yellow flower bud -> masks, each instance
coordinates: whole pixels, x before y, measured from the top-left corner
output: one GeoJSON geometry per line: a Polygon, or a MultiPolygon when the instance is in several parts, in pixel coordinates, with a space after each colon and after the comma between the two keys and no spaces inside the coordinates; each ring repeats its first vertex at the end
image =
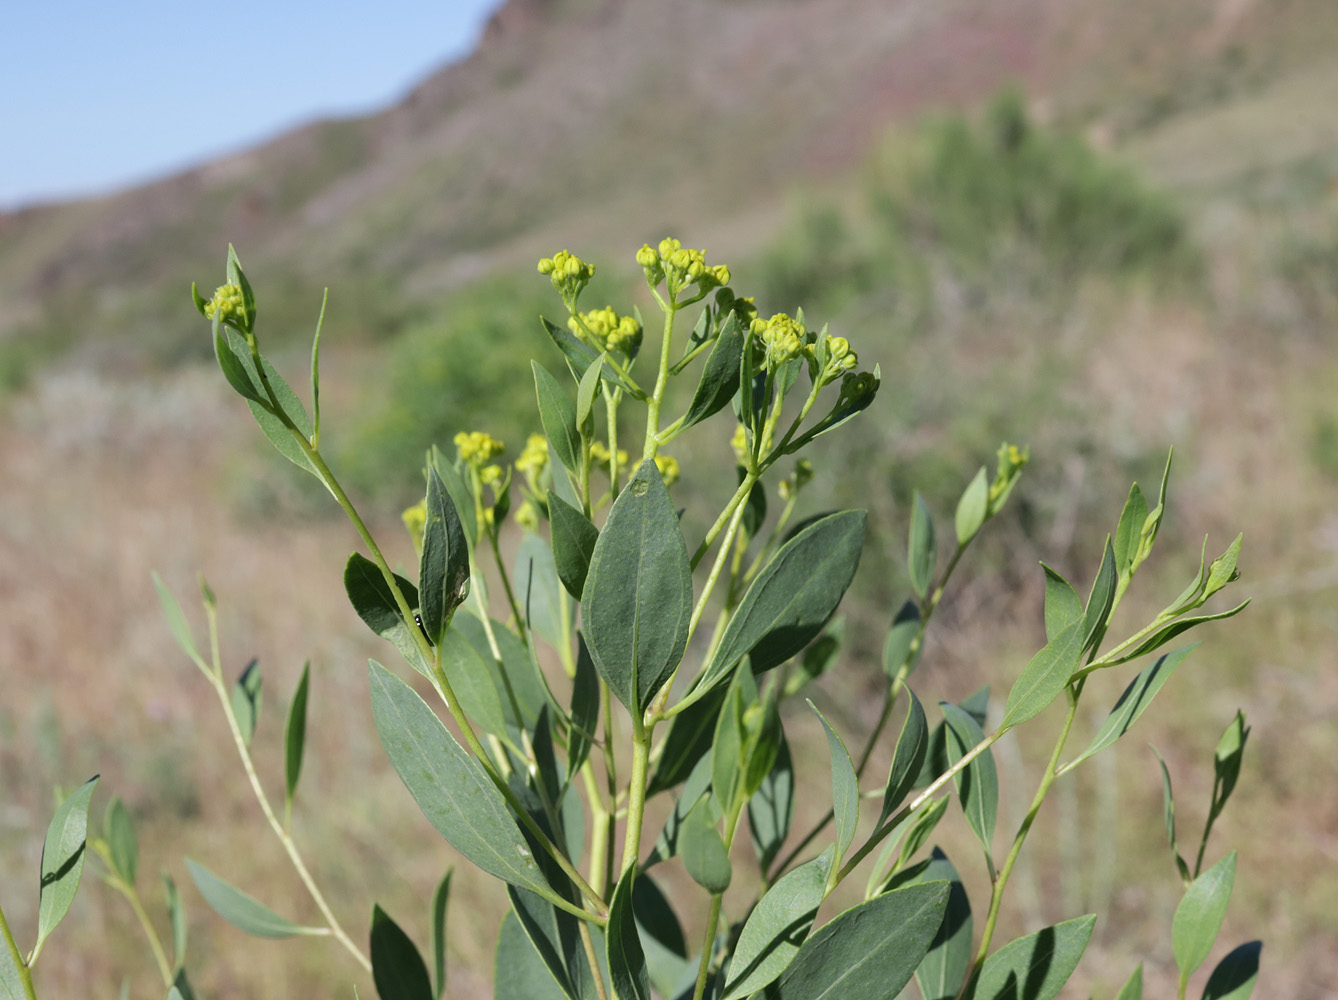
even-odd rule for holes
{"type": "Polygon", "coordinates": [[[211,320],[217,315],[220,323],[228,324],[240,330],[246,330],[245,299],[240,285],[226,284],[217,288],[213,296],[204,306],[205,314],[211,320]]]}
{"type": "Polygon", "coordinates": [[[680,478],[680,467],[678,461],[671,456],[663,455],[657,455],[654,460],[665,486],[671,485],[680,478]]]}

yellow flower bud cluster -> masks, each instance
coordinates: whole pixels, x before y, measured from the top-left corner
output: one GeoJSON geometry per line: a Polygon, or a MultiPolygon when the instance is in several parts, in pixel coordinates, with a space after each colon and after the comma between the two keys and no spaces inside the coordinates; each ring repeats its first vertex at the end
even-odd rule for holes
{"type": "Polygon", "coordinates": [[[643,333],[641,324],[633,316],[620,316],[611,306],[579,314],[579,318],[574,316],[568,320],[568,328],[580,338],[587,334],[594,338],[597,349],[611,352],[619,352],[630,357],[635,355],[640,346],[643,333]]]}
{"type": "MultiPolygon", "coordinates": [[[[590,447],[591,456],[595,464],[607,467],[610,463],[611,453],[605,444],[600,441],[593,441],[590,447]]],[[[624,449],[618,449],[617,455],[619,468],[625,468],[629,461],[629,455],[624,449]]]]}
{"type": "Polygon", "coordinates": [[[808,334],[802,323],[787,314],[779,313],[766,320],[758,318],[752,321],[752,330],[759,340],[764,353],[762,363],[764,370],[772,371],[800,356],[807,345],[808,334]]]}
{"type": "Polygon", "coordinates": [[[716,302],[716,308],[722,320],[730,313],[734,313],[743,328],[748,328],[757,317],[758,313],[753,297],[738,297],[728,288],[723,288],[717,293],[716,302]]]}
{"type": "Polygon", "coordinates": [[[481,470],[494,458],[505,453],[505,445],[485,432],[473,431],[456,433],[454,439],[460,458],[472,467],[481,470]]]}
{"type": "Polygon", "coordinates": [[[679,240],[667,237],[654,249],[646,243],[636,254],[637,263],[642,267],[650,284],[654,287],[664,280],[672,294],[690,285],[696,285],[701,295],[728,284],[731,276],[728,266],[722,265],[706,265],[704,251],[684,248],[679,240]]]}
{"type": "Polygon", "coordinates": [[[665,455],[657,455],[654,460],[665,486],[671,485],[679,479],[681,471],[679,463],[674,457],[665,455]]]}
{"type": "Polygon", "coordinates": [[[731,441],[731,445],[739,465],[746,466],[748,458],[748,437],[746,428],[743,423],[737,423],[731,441]]]}
{"type": "Polygon", "coordinates": [[[532,500],[526,499],[516,510],[514,517],[517,523],[529,531],[537,531],[540,521],[540,512],[532,500]]]}
{"type": "Polygon", "coordinates": [[[528,437],[525,447],[514,465],[526,478],[532,484],[548,465],[549,457],[547,438],[540,434],[532,434],[528,437]]]}
{"type": "Polygon", "coordinates": [[[539,273],[550,277],[553,285],[569,304],[573,303],[594,275],[595,267],[563,249],[551,258],[543,258],[538,263],[539,273]]]}
{"type": "Polygon", "coordinates": [[[816,380],[820,379],[822,385],[827,385],[843,375],[856,369],[858,365],[858,356],[850,347],[847,338],[823,335],[819,341],[806,346],[805,352],[809,360],[810,375],[816,380]]]}
{"type": "Polygon", "coordinates": [[[1029,448],[1023,449],[1015,445],[1004,442],[998,450],[996,475],[989,488],[988,497],[989,510],[992,514],[1000,508],[1029,460],[1029,448]]]}
{"type": "Polygon", "coordinates": [[[402,512],[402,520],[405,527],[413,541],[416,551],[421,553],[427,517],[426,498],[402,512]]]}
{"type": "Polygon", "coordinates": [[[247,330],[244,295],[240,286],[233,284],[225,284],[217,288],[213,296],[204,306],[205,316],[212,320],[216,315],[221,323],[230,325],[240,330],[247,330]]]}

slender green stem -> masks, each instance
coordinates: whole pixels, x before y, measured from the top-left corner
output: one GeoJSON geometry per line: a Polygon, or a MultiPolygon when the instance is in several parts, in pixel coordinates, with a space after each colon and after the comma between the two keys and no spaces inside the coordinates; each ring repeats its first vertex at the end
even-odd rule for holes
{"type": "Polygon", "coordinates": [[[134,887],[115,874],[104,851],[97,851],[112,873],[107,875],[105,882],[127,899],[141,926],[147,939],[164,985],[170,989],[173,984],[172,970],[160,938],[150,920],[134,887]]]}
{"type": "Polygon", "coordinates": [[[613,875],[618,793],[617,767],[614,749],[617,745],[614,716],[611,709],[612,701],[610,689],[605,681],[600,678],[601,708],[605,722],[603,750],[606,782],[609,802],[605,843],[604,874],[604,886],[611,889],[615,882],[613,875]]]}
{"type": "Polygon", "coordinates": [[[894,830],[910,815],[933,796],[959,773],[1003,736],[1009,730],[1001,727],[986,737],[931,783],[916,797],[874,831],[867,842],[836,872],[829,879],[828,892],[842,881],[894,830]]]}
{"type": "Polygon", "coordinates": [[[524,611],[520,608],[503,561],[500,550],[498,537],[496,531],[487,531],[490,545],[508,604],[517,624],[518,637],[525,646],[529,647],[529,639],[525,626],[528,621],[524,611]]]}
{"type": "Polygon", "coordinates": [[[13,966],[17,969],[27,1000],[36,1000],[36,997],[29,967],[23,960],[21,953],[14,939],[2,909],[0,909],[0,933],[11,956],[13,966]]]}
{"type": "Polygon", "coordinates": [[[975,966],[979,967],[987,957],[998,917],[1003,894],[1024,843],[1047,795],[1058,774],[1058,762],[1068,738],[1076,713],[1082,686],[1080,681],[1066,689],[1069,704],[1064,723],[1055,744],[1030,807],[1020,826],[1004,863],[994,879],[989,909],[982,936],[974,961],[975,966]]]}
{"type": "Polygon", "coordinates": [[[578,924],[581,940],[592,975],[596,993],[597,1000],[608,1000],[601,967],[588,924],[583,921],[578,924]]]}
{"type": "Polygon", "coordinates": [[[648,760],[653,728],[645,725],[638,711],[631,712],[632,724],[632,769],[628,791],[627,814],[621,871],[624,875],[638,864],[642,824],[648,778],[648,760]]]}
{"type": "MultiPolygon", "coordinates": [[[[229,695],[222,678],[221,665],[216,655],[214,662],[214,686],[250,785],[268,823],[282,845],[298,875],[333,935],[367,972],[371,972],[371,963],[342,927],[306,866],[291,836],[279,821],[259,780],[249,749],[240,729],[229,695]]],[[[211,645],[217,650],[217,628],[215,618],[210,616],[211,645]]]]}
{"type": "Polygon", "coordinates": [[[618,456],[618,426],[617,413],[621,395],[621,391],[616,389],[611,392],[605,384],[601,389],[605,400],[606,418],[610,459],[609,473],[610,479],[610,498],[616,498],[619,491],[620,474],[618,456]]]}
{"type": "Polygon", "coordinates": [[[732,541],[736,533],[746,507],[740,503],[735,508],[717,555],[691,615],[688,634],[690,638],[695,632],[710,596],[716,585],[730,554],[732,541]]]}
{"type": "Polygon", "coordinates": [[[692,997],[692,1000],[702,1000],[714,954],[714,941],[720,916],[722,901],[722,893],[713,893],[710,898],[707,920],[702,943],[700,963],[692,997]]]}
{"type": "Polygon", "coordinates": [[[653,392],[647,401],[646,430],[643,450],[642,461],[655,457],[658,449],[659,416],[670,367],[670,353],[676,313],[679,307],[672,294],[667,302],[662,303],[665,317],[658,370],[653,392]]]}
{"type": "Polygon", "coordinates": [[[729,523],[734,516],[736,510],[746,498],[759,477],[760,473],[748,472],[725,507],[707,532],[691,560],[691,567],[695,569],[720,533],[729,523]]]}

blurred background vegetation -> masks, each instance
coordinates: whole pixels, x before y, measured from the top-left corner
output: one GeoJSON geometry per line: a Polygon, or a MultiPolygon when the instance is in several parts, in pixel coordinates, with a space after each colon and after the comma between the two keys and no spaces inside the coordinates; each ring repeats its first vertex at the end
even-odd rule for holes
{"type": "MultiPolygon", "coordinates": [[[[225,654],[239,670],[256,654],[267,673],[258,753],[278,787],[282,715],[304,658],[313,658],[310,748],[296,828],[348,924],[361,926],[376,899],[421,940],[433,883],[451,859],[387,769],[367,714],[363,663],[378,651],[345,605],[339,572],[355,540],[327,503],[266,447],[218,375],[186,290],[220,281],[226,242],[236,243],[260,296],[260,335],[280,366],[301,373],[323,286],[331,287],[323,350],[325,427],[334,464],[402,563],[412,559],[397,513],[417,497],[422,451],[464,429],[487,429],[518,450],[536,424],[527,359],[555,361],[536,317],[561,310],[533,261],[566,246],[600,267],[585,304],[647,302],[632,252],[669,234],[732,266],[735,288],[767,313],[801,307],[884,371],[878,403],[824,446],[809,507],[867,506],[871,541],[845,609],[847,651],[817,700],[850,734],[866,728],[883,632],[907,592],[903,563],[908,498],[919,488],[941,519],[1002,438],[1032,444],[1032,463],[1008,513],[962,569],[913,685],[923,697],[958,700],[988,681],[1002,689],[1043,639],[1039,559],[1089,580],[1133,478],[1152,489],[1171,445],[1177,452],[1164,538],[1126,603],[1128,620],[1161,607],[1193,570],[1204,534],[1214,554],[1244,529],[1241,591],[1255,606],[1212,633],[1118,754],[1103,756],[1046,809],[1005,919],[1014,930],[1100,908],[1104,918],[1082,974],[1094,996],[1109,996],[1141,956],[1151,991],[1173,977],[1167,935],[1178,888],[1160,824],[1160,783],[1146,740],[1167,756],[1188,829],[1202,822],[1217,735],[1241,706],[1253,727],[1244,779],[1213,843],[1242,850],[1225,942],[1265,939],[1263,996],[1328,998],[1338,977],[1338,794],[1333,790],[1338,644],[1338,356],[1338,15],[1325,1],[1151,3],[890,4],[884,0],[761,0],[684,3],[511,0],[476,51],[379,116],[314,124],[257,149],[140,190],[0,215],[0,670],[8,696],[0,710],[0,891],[12,924],[24,925],[53,785],[71,788],[97,770],[141,826],[145,894],[159,866],[187,887],[193,976],[204,996],[352,995],[353,975],[319,942],[254,942],[212,917],[183,874],[186,853],[299,919],[307,904],[250,801],[206,688],[171,645],[148,580],[154,567],[184,596],[202,570],[221,600],[225,654]]],[[[43,990],[154,995],[151,968],[121,901],[90,882],[39,974],[43,990]]],[[[461,870],[453,896],[451,996],[485,995],[500,901],[484,877],[461,870]]],[[[675,489],[693,519],[727,486],[728,433],[706,430],[675,453],[701,470],[675,489]]],[[[1006,815],[1021,817],[1039,764],[1033,746],[1001,743],[1006,815]]],[[[806,773],[826,774],[820,734],[802,714],[786,721],[806,773]]]]}

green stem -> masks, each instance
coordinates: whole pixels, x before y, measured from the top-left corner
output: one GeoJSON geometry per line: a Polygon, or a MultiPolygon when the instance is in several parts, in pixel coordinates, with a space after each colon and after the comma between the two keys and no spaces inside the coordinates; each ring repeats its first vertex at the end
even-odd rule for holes
{"type": "Polygon", "coordinates": [[[1066,688],[1069,704],[1066,717],[1030,807],[1017,833],[1004,863],[994,881],[988,914],[974,963],[977,968],[982,964],[987,956],[997,921],[1003,894],[1022,847],[1049,791],[1058,774],[1058,762],[1068,738],[1076,713],[1082,686],[1080,681],[1066,688]]]}
{"type": "Polygon", "coordinates": [[[621,870],[623,875],[638,864],[642,824],[648,778],[648,760],[653,727],[646,727],[639,712],[634,710],[631,714],[632,724],[632,769],[628,793],[627,816],[621,870]]]}
{"type": "Polygon", "coordinates": [[[610,499],[616,498],[619,491],[618,432],[617,410],[620,400],[621,390],[615,389],[611,393],[605,384],[601,389],[605,400],[606,418],[610,459],[609,473],[610,477],[610,499]]]}
{"type": "Polygon", "coordinates": [[[670,354],[675,318],[678,306],[672,293],[669,300],[663,304],[665,317],[658,370],[654,389],[647,402],[646,430],[643,450],[642,461],[656,456],[658,448],[659,416],[670,367],[670,354]]]}
{"type": "MultiPolygon", "coordinates": [[[[746,507],[742,504],[737,504],[716,558],[691,615],[688,634],[690,639],[699,623],[709,598],[730,555],[731,545],[746,507]]],[[[745,476],[746,483],[749,477],[745,476]]]]}
{"type": "MultiPolygon", "coordinates": [[[[107,884],[120,893],[127,899],[141,926],[147,939],[164,985],[170,989],[173,984],[172,969],[167,959],[163,945],[145,910],[134,886],[127,883],[116,874],[111,874],[106,877],[107,884]]],[[[110,871],[114,871],[104,850],[97,850],[110,871]]]]}
{"type": "Polygon", "coordinates": [[[707,532],[691,560],[691,567],[695,569],[720,533],[732,519],[736,510],[745,499],[760,476],[759,472],[747,472],[735,493],[707,532]]]}
{"type": "Polygon", "coordinates": [[[0,909],[0,936],[3,936],[5,946],[8,948],[12,961],[13,966],[17,969],[27,1000],[36,1000],[36,997],[28,965],[24,963],[21,953],[13,937],[2,909],[0,909]]]}
{"type": "Polygon", "coordinates": [[[721,910],[722,893],[712,893],[710,900],[707,921],[703,939],[700,962],[692,1000],[702,1000],[712,962],[714,950],[713,946],[721,910]]]}
{"type": "MultiPolygon", "coordinates": [[[[259,781],[249,749],[241,732],[229,695],[222,678],[221,664],[215,651],[213,686],[218,697],[250,785],[268,823],[282,845],[298,875],[335,938],[349,951],[366,972],[371,973],[371,963],[345,931],[335,916],[305,864],[292,838],[277,818],[259,781]]],[[[217,628],[215,616],[210,615],[211,646],[217,651],[217,628]]]]}
{"type": "Polygon", "coordinates": [[[608,1000],[600,963],[594,945],[593,939],[587,923],[583,921],[578,924],[582,944],[591,971],[596,993],[597,1000],[608,1000]]]}

